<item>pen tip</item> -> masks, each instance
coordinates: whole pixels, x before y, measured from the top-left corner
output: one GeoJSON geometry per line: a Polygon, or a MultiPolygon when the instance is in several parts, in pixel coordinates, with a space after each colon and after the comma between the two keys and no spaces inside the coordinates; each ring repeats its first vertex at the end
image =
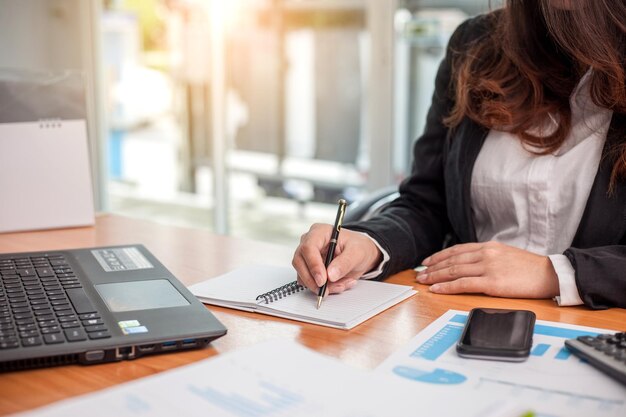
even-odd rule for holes
{"type": "Polygon", "coordinates": [[[320,296],[318,296],[317,305],[317,309],[319,309],[321,305],[322,299],[322,297],[320,296]]]}

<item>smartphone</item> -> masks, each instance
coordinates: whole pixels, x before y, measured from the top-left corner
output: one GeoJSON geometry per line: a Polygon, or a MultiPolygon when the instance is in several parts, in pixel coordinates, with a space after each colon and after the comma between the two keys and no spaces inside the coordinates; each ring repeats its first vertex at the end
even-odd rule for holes
{"type": "Polygon", "coordinates": [[[468,318],[460,339],[456,346],[457,354],[462,357],[505,361],[522,362],[528,358],[532,345],[532,338],[536,317],[534,312],[525,310],[515,310],[476,308],[470,311],[468,318]]]}

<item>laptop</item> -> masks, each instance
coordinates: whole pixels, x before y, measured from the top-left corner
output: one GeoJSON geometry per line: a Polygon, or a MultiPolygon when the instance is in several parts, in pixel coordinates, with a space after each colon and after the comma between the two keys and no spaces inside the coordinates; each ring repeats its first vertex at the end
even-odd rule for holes
{"type": "Polygon", "coordinates": [[[93,364],[131,359],[147,355],[206,347],[213,340],[226,334],[227,330],[142,244],[44,252],[0,254],[0,372],[65,364],[93,364]]]}

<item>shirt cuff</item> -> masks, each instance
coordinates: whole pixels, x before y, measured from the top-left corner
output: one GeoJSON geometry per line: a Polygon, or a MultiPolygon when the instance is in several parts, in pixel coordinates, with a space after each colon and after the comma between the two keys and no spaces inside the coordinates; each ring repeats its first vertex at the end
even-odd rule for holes
{"type": "Polygon", "coordinates": [[[381,246],[378,241],[373,238],[368,234],[363,232],[356,232],[369,238],[377,247],[383,255],[383,259],[379,264],[377,268],[361,276],[361,279],[371,279],[381,275],[384,267],[389,260],[390,256],[381,246]]]}
{"type": "Polygon", "coordinates": [[[583,302],[579,295],[575,280],[575,271],[569,259],[564,255],[549,255],[549,258],[556,272],[559,282],[560,296],[553,297],[559,306],[567,306],[582,305],[583,302]]]}

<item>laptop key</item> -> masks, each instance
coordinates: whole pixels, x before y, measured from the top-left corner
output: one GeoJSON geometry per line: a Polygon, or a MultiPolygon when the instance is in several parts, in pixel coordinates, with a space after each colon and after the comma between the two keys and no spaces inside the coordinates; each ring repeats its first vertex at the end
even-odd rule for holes
{"type": "Polygon", "coordinates": [[[34,314],[37,316],[40,316],[49,315],[53,313],[51,309],[49,308],[45,309],[43,309],[35,311],[34,310],[34,314]]]}
{"type": "Polygon", "coordinates": [[[31,302],[34,302],[38,300],[46,300],[45,294],[44,296],[42,291],[41,293],[33,294],[29,293],[28,297],[31,302]]]}
{"type": "Polygon", "coordinates": [[[23,338],[22,340],[22,344],[24,347],[37,346],[42,344],[42,342],[41,337],[37,336],[35,337],[31,337],[23,338]]]}
{"type": "Polygon", "coordinates": [[[62,287],[57,283],[44,283],[44,289],[47,291],[58,291],[62,289],[62,287]]]}
{"type": "Polygon", "coordinates": [[[49,334],[44,334],[43,339],[44,337],[44,342],[47,344],[51,344],[64,343],[65,340],[64,340],[63,336],[58,333],[53,333],[49,334]]]}
{"type": "Polygon", "coordinates": [[[107,327],[104,325],[94,325],[90,326],[85,326],[85,329],[88,333],[102,331],[107,331],[107,327]]]}
{"type": "Polygon", "coordinates": [[[54,277],[55,275],[51,268],[40,268],[36,270],[38,275],[42,278],[47,277],[54,277]]]}
{"type": "Polygon", "coordinates": [[[84,290],[79,288],[73,288],[71,289],[67,289],[67,294],[75,309],[78,314],[91,313],[97,312],[91,301],[87,296],[84,290]]]}
{"type": "Polygon", "coordinates": [[[25,299],[26,297],[25,293],[23,292],[15,292],[11,293],[7,293],[7,296],[11,302],[12,301],[18,299],[25,299]]]}
{"type": "Polygon", "coordinates": [[[94,332],[88,333],[90,339],[98,339],[107,338],[111,337],[111,334],[107,331],[97,331],[99,332],[94,332]]]}
{"type": "Polygon", "coordinates": [[[80,323],[77,321],[71,321],[69,322],[61,323],[61,327],[64,329],[66,329],[80,327],[80,323]]]}
{"type": "Polygon", "coordinates": [[[64,330],[64,334],[65,334],[67,340],[71,342],[88,340],[87,339],[86,335],[83,330],[79,328],[75,329],[68,329],[64,330]]]}

